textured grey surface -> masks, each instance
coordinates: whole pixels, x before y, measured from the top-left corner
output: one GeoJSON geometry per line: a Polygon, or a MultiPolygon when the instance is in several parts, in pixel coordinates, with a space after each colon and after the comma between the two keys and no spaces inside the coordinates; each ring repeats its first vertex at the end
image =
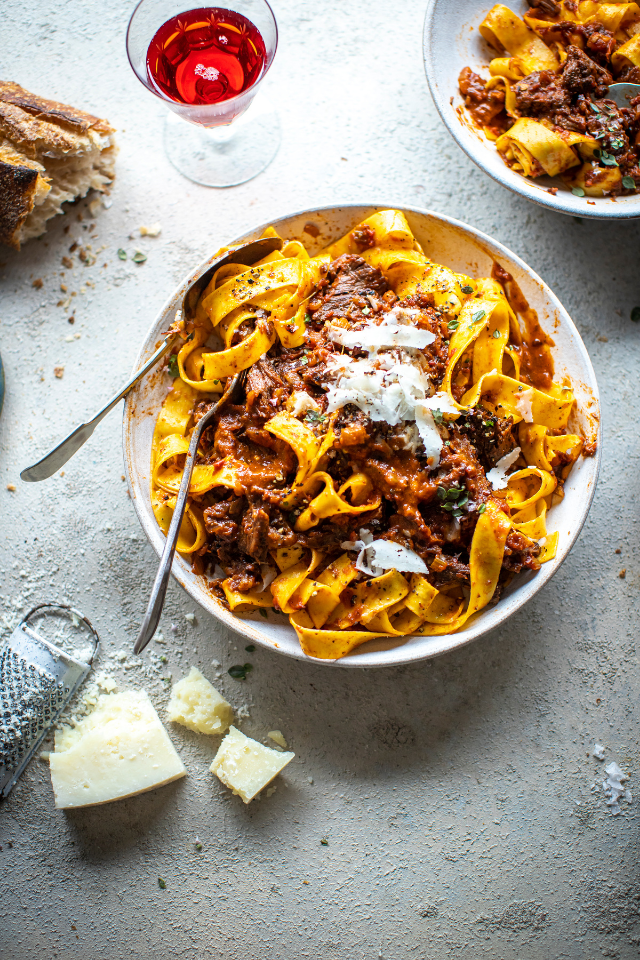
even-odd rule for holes
{"type": "Polygon", "coordinates": [[[176,729],[170,732],[189,770],[189,778],[139,798],[68,814],[54,810],[47,765],[36,760],[0,811],[0,954],[2,960],[160,958],[313,958],[523,960],[637,958],[640,947],[638,817],[634,800],[616,819],[604,805],[602,765],[587,754],[597,739],[630,775],[630,789],[638,788],[638,670],[636,640],[639,587],[637,389],[640,329],[628,316],[639,299],[639,225],[578,222],[537,209],[486,179],[449,140],[430,102],[420,59],[423,2],[274,2],[282,43],[264,92],[278,103],[285,134],[273,166],[255,181],[222,193],[197,187],[175,173],[161,153],[163,110],[130,73],[123,47],[130,4],[4,2],[4,31],[17,30],[3,57],[3,74],[31,89],[107,116],[118,127],[121,150],[112,207],[97,216],[93,248],[106,247],[89,268],[67,251],[74,238],[87,243],[89,220],[82,202],[19,255],[2,251],[0,333],[8,393],[0,425],[3,613],[7,627],[31,605],[49,597],[69,599],[91,617],[104,638],[103,665],[129,686],[145,685],[160,710],[167,699],[159,675],[181,676],[193,662],[215,680],[214,658],[222,664],[222,688],[237,706],[249,706],[242,728],[259,739],[279,727],[297,755],[271,797],[245,807],[207,772],[218,741],[176,729]],[[605,451],[602,474],[589,520],[569,560],[553,581],[507,626],[455,654],[415,667],[373,672],[335,671],[257,651],[248,658],[237,638],[195,608],[177,586],[171,586],[162,628],[167,641],[138,667],[114,659],[114,651],[130,650],[156,567],[122,483],[120,419],[114,413],[61,475],[39,485],[21,485],[18,471],[108,398],[127,374],[145,329],[172,288],[195,262],[248,225],[289,210],[348,199],[420,204],[468,221],[511,247],[542,275],[572,314],[592,355],[602,394],[605,451]],[[255,667],[246,685],[229,679],[225,668],[249,658],[255,667]],[[58,303],[60,281],[76,292],[74,326],[58,303]],[[157,239],[128,240],[134,228],[160,220],[163,230],[157,239]],[[149,253],[142,266],[117,260],[116,249],[149,253]]]}

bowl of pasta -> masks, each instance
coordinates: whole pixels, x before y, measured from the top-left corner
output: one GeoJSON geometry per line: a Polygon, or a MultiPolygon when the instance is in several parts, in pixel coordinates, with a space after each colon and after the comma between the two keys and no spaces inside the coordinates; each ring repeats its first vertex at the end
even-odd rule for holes
{"type": "Polygon", "coordinates": [[[173,569],[174,576],[201,606],[245,638],[294,657],[347,666],[383,666],[421,660],[461,646],[501,624],[540,590],[570,551],[588,514],[598,473],[598,391],[590,360],[577,330],[554,294],[519,258],[482,233],[445,216],[411,208],[351,205],[301,211],[249,231],[228,246],[265,236],[281,237],[281,248],[251,267],[229,264],[215,271],[187,317],[179,312],[186,289],[209,270],[213,257],[200,264],[170,297],[149,330],[136,364],[147,359],[172,323],[180,336],[166,365],[142,381],[127,399],[124,416],[125,463],[134,506],[152,547],[160,555],[173,511],[192,428],[237,371],[248,370],[243,397],[218,412],[201,440],[173,569]]]}
{"type": "Polygon", "coordinates": [[[490,0],[431,0],[426,13],[423,42],[425,67],[430,90],[440,116],[456,142],[483,171],[504,186],[545,207],[574,216],[621,220],[640,216],[640,98],[631,96],[621,108],[609,93],[611,84],[640,82],[640,8],[637,4],[588,0],[519,0],[491,5],[490,0]]]}

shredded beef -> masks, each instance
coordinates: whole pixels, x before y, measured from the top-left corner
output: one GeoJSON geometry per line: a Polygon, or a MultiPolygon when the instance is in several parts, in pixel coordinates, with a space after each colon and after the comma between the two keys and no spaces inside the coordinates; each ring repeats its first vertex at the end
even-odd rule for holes
{"type": "Polygon", "coordinates": [[[243,518],[238,540],[239,549],[248,556],[259,562],[266,562],[268,552],[269,515],[259,503],[251,503],[243,518]]]}
{"type": "Polygon", "coordinates": [[[583,51],[574,45],[570,45],[567,49],[567,57],[562,69],[560,77],[560,83],[566,92],[571,95],[580,94],[591,94],[601,98],[606,95],[608,87],[613,81],[613,77],[609,71],[600,66],[583,51]]]}
{"type": "Polygon", "coordinates": [[[363,298],[369,295],[382,295],[390,289],[381,272],[368,264],[360,257],[354,254],[344,254],[333,262],[324,280],[320,282],[318,291],[308,305],[315,322],[323,322],[339,316],[345,316],[355,297],[363,298]]]}
{"type": "Polygon", "coordinates": [[[517,446],[513,434],[513,418],[500,418],[480,409],[476,408],[464,414],[457,420],[455,428],[467,437],[475,449],[479,461],[486,470],[492,469],[499,460],[517,446]]]}

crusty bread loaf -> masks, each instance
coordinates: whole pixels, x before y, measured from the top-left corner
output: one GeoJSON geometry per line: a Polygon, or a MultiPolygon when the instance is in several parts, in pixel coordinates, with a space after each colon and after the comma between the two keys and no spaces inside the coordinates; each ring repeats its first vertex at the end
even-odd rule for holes
{"type": "Polygon", "coordinates": [[[44,232],[46,221],[62,211],[62,203],[85,196],[90,188],[101,191],[113,180],[116,150],[113,135],[114,131],[108,122],[66,105],[38,97],[12,82],[0,81],[0,241],[18,249],[23,242],[44,232]]]}

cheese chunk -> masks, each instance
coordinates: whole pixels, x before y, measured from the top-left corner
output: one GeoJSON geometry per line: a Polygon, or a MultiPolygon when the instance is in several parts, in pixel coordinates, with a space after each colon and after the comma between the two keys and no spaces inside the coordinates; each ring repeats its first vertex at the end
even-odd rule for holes
{"type": "Polygon", "coordinates": [[[192,666],[188,675],[173,686],[167,710],[168,719],[180,723],[193,731],[208,734],[223,734],[233,721],[233,709],[196,667],[192,666]]]}
{"type": "Polygon", "coordinates": [[[74,728],[55,732],[55,751],[50,756],[50,767],[56,807],[63,809],[104,803],[138,794],[163,785],[186,775],[186,770],[145,691],[126,691],[99,697],[94,711],[74,728]]]}
{"type": "Polygon", "coordinates": [[[293,752],[281,752],[273,750],[246,736],[232,725],[230,731],[222,742],[210,769],[228,787],[247,804],[296,756],[293,752]]]}

